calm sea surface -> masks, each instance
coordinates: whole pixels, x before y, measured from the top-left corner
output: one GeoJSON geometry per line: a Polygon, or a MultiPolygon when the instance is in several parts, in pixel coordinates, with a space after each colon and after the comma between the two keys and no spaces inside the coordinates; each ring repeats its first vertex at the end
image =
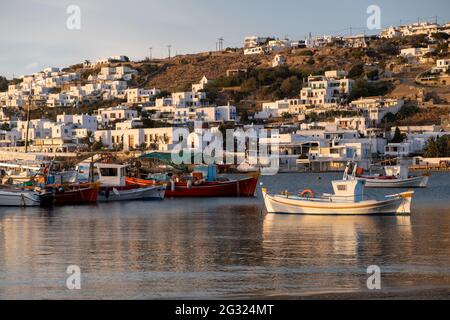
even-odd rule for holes
{"type": "MultiPolygon", "coordinates": [[[[101,204],[96,206],[66,207],[49,210],[43,209],[0,208],[0,299],[155,299],[178,298],[184,299],[211,298],[286,298],[309,297],[318,294],[352,294],[356,297],[370,294],[366,286],[367,266],[378,265],[382,272],[382,291],[394,296],[403,292],[430,292],[446,292],[450,287],[450,174],[435,173],[431,178],[429,189],[417,190],[411,217],[327,217],[266,215],[259,190],[256,199],[167,199],[161,202],[136,202],[101,204]],[[81,290],[71,291],[66,288],[66,268],[70,265],[78,265],[82,271],[81,290]]],[[[295,192],[308,187],[320,192],[331,192],[330,181],[341,175],[329,174],[286,174],[261,178],[267,188],[276,192],[286,189],[295,192]]],[[[395,193],[397,189],[367,192],[376,196],[395,193]]]]}

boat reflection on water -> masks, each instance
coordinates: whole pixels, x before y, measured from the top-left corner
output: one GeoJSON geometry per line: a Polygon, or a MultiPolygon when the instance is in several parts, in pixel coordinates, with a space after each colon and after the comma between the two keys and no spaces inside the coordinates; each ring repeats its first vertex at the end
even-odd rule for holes
{"type": "MultiPolygon", "coordinates": [[[[410,216],[308,216],[267,214],[264,219],[263,226],[263,254],[267,257],[275,257],[270,262],[271,268],[291,268],[289,273],[278,273],[276,282],[282,287],[291,283],[301,290],[293,291],[289,295],[297,296],[330,293],[367,291],[366,283],[367,279],[367,268],[372,265],[378,265],[384,270],[388,270],[392,264],[398,263],[402,256],[406,258],[413,254],[413,234],[410,216]]],[[[397,277],[385,277],[384,285],[388,287],[403,281],[397,277]]]]}

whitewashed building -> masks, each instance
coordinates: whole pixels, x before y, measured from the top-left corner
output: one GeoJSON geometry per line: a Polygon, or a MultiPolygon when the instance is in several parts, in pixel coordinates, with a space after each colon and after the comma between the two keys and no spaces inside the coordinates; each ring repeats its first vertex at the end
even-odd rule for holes
{"type": "Polygon", "coordinates": [[[114,122],[118,120],[127,120],[139,117],[138,116],[138,112],[129,108],[125,106],[119,106],[115,107],[107,108],[102,108],[97,111],[97,116],[98,124],[104,127],[105,126],[114,122]]]}
{"type": "Polygon", "coordinates": [[[339,77],[334,76],[334,74],[339,75],[343,75],[347,73],[334,72],[324,76],[312,76],[308,77],[308,82],[306,87],[301,90],[300,97],[304,105],[322,106],[326,105],[339,103],[342,95],[351,93],[354,84],[354,80],[339,76],[339,77]]]}
{"type": "Polygon", "coordinates": [[[375,127],[380,124],[383,118],[389,113],[395,114],[400,111],[404,104],[404,100],[398,99],[388,99],[376,97],[374,98],[362,98],[358,100],[353,101],[351,104],[352,107],[363,113],[368,122],[367,125],[370,126],[375,127]]]}

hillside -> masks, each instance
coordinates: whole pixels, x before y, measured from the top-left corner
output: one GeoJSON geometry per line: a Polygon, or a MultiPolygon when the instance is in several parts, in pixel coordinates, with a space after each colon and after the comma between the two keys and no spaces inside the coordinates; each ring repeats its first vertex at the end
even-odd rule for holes
{"type": "MultiPolygon", "coordinates": [[[[440,43],[433,45],[437,50],[430,57],[430,62],[422,64],[410,64],[403,58],[399,58],[400,49],[407,47],[427,45],[425,38],[416,36],[397,39],[371,39],[367,48],[344,48],[340,43],[334,43],[322,48],[308,49],[292,49],[281,53],[286,60],[283,66],[272,68],[272,62],[276,54],[244,55],[241,49],[218,52],[209,52],[177,56],[170,59],[159,59],[121,63],[110,63],[111,67],[125,65],[137,70],[138,74],[128,83],[130,87],[159,88],[165,93],[190,90],[192,83],[196,83],[204,76],[212,80],[206,89],[211,103],[222,104],[231,103],[237,106],[240,115],[253,113],[260,110],[263,102],[287,98],[296,98],[309,75],[321,74],[329,70],[346,70],[349,77],[356,80],[353,92],[347,99],[351,100],[369,96],[384,96],[405,99],[409,104],[430,107],[430,113],[437,113],[431,117],[425,114],[410,119],[414,123],[434,121],[441,111],[433,107],[447,106],[450,100],[450,86],[441,84],[426,86],[416,82],[417,76],[430,70],[433,66],[432,59],[449,58],[448,45],[440,43]],[[240,73],[227,76],[229,70],[240,70],[240,73]]],[[[82,63],[68,67],[64,70],[80,72],[82,80],[75,84],[84,84],[90,75],[100,73],[100,67],[84,70],[82,63]]],[[[124,101],[110,101],[106,102],[82,103],[79,110],[90,113],[101,106],[107,107],[124,101]]],[[[36,116],[54,117],[56,110],[36,110],[36,116]]],[[[404,119],[391,119],[403,123],[409,121],[410,114],[404,119]]],[[[7,83],[1,78],[0,84],[5,91],[7,83]]]]}

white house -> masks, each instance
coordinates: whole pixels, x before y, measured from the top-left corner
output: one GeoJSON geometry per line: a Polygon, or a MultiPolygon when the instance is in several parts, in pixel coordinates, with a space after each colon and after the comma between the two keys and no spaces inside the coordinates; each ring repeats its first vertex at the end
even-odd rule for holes
{"type": "Polygon", "coordinates": [[[92,116],[87,114],[77,114],[73,115],[65,114],[60,114],[62,115],[57,115],[57,122],[60,123],[72,124],[74,125],[78,128],[83,128],[87,129],[92,132],[96,131],[98,127],[98,121],[96,116],[92,116]]]}
{"type": "Polygon", "coordinates": [[[48,107],[66,107],[70,105],[74,102],[73,101],[69,95],[65,93],[59,93],[55,94],[50,94],[48,95],[47,104],[48,107]]]}
{"type": "Polygon", "coordinates": [[[17,145],[17,143],[20,139],[20,133],[16,130],[4,131],[6,130],[0,130],[0,147],[13,147],[17,145]]]}
{"type": "Polygon", "coordinates": [[[344,47],[355,48],[367,48],[368,45],[367,44],[368,37],[365,35],[357,35],[353,36],[347,36],[342,38],[342,39],[344,42],[344,47]]]}
{"type": "Polygon", "coordinates": [[[364,116],[368,121],[368,126],[372,126],[375,127],[380,124],[383,118],[389,113],[395,114],[400,111],[404,104],[404,100],[398,99],[372,98],[362,98],[351,103],[351,106],[359,111],[363,112],[364,116]]]}
{"type": "Polygon", "coordinates": [[[356,130],[361,133],[364,133],[366,129],[367,120],[363,117],[341,117],[339,118],[335,118],[335,123],[338,128],[346,130],[356,130]]]}
{"type": "Polygon", "coordinates": [[[255,47],[244,49],[244,55],[252,55],[263,54],[265,52],[263,47],[259,46],[257,47],[255,47]]]}
{"type": "Polygon", "coordinates": [[[179,142],[180,137],[175,137],[174,132],[177,128],[169,127],[163,128],[137,129],[115,130],[100,130],[95,132],[95,137],[97,141],[101,141],[103,145],[109,148],[113,148],[118,146],[122,146],[124,150],[128,150],[139,147],[145,143],[146,147],[153,148],[160,151],[166,151],[171,149],[175,143],[179,142]]]}
{"type": "Polygon", "coordinates": [[[396,157],[408,157],[412,152],[411,148],[411,144],[409,142],[406,142],[402,143],[389,143],[385,148],[385,156],[396,157]]]}
{"type": "Polygon", "coordinates": [[[450,66],[450,59],[440,59],[436,61],[436,68],[442,72],[447,72],[449,70],[450,66]]]}
{"type": "Polygon", "coordinates": [[[330,43],[332,43],[335,39],[335,37],[329,35],[325,35],[321,36],[313,37],[311,35],[306,39],[305,43],[308,48],[314,48],[323,47],[330,43]]]}
{"type": "Polygon", "coordinates": [[[274,58],[272,62],[272,67],[276,67],[283,66],[286,64],[286,58],[284,56],[277,54],[274,58]]]}
{"type": "Polygon", "coordinates": [[[117,122],[115,127],[117,131],[118,130],[125,130],[132,129],[143,126],[143,123],[141,119],[139,118],[134,118],[136,119],[131,119],[120,122],[117,122]]]}
{"type": "Polygon", "coordinates": [[[232,106],[228,105],[226,106],[219,106],[215,107],[215,120],[218,122],[234,122],[238,120],[237,117],[237,110],[235,106],[232,106]]]}
{"type": "Polygon", "coordinates": [[[383,30],[380,35],[381,38],[385,38],[389,39],[393,38],[400,37],[402,34],[398,28],[392,26],[387,29],[383,30]]]}
{"type": "Polygon", "coordinates": [[[125,92],[127,98],[127,102],[130,103],[142,103],[149,102],[151,98],[155,97],[155,96],[161,92],[160,90],[155,88],[151,89],[135,88],[131,89],[127,89],[125,92]]]}
{"type": "Polygon", "coordinates": [[[118,106],[116,107],[106,108],[102,108],[97,111],[97,117],[98,123],[104,126],[110,124],[119,120],[127,120],[137,118],[138,114],[137,110],[132,110],[125,106],[118,106]]]}
{"type": "Polygon", "coordinates": [[[338,104],[342,95],[348,94],[353,90],[354,80],[343,77],[337,77],[333,75],[343,75],[347,73],[335,71],[333,73],[329,73],[324,76],[312,76],[308,77],[308,82],[306,87],[301,90],[300,97],[303,105],[310,105],[321,106],[329,104],[338,104]]]}
{"type": "Polygon", "coordinates": [[[410,60],[413,59],[417,59],[422,57],[429,53],[435,52],[434,51],[434,49],[430,47],[426,47],[428,48],[410,48],[402,49],[400,55],[401,56],[410,60]]]}
{"type": "Polygon", "coordinates": [[[206,100],[207,96],[206,92],[175,92],[177,93],[172,93],[171,97],[172,99],[172,105],[178,107],[195,107],[206,106],[209,104],[206,100]]]}
{"type": "Polygon", "coordinates": [[[247,49],[257,47],[263,45],[267,42],[269,38],[268,37],[250,36],[249,37],[245,37],[244,42],[244,48],[247,49]]]}
{"type": "Polygon", "coordinates": [[[198,84],[192,84],[192,92],[194,92],[196,93],[201,91],[204,90],[209,82],[209,80],[205,77],[207,76],[203,76],[203,77],[198,84]]]}

